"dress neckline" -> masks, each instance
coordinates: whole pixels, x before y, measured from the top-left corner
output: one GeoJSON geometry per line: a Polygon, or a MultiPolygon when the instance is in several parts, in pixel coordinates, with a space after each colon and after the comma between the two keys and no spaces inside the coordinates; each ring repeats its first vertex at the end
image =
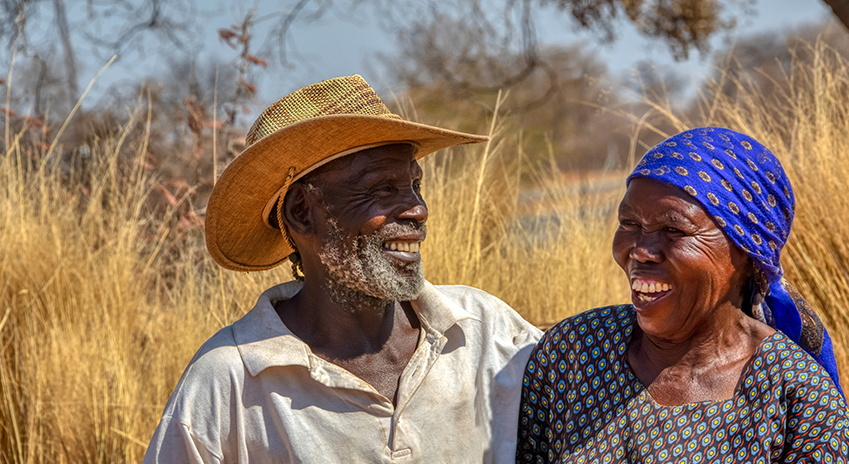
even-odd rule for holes
{"type": "Polygon", "coordinates": [[[627,371],[627,373],[633,380],[635,387],[635,392],[639,396],[643,396],[650,401],[653,407],[658,408],[670,409],[681,408],[692,408],[702,406],[720,405],[729,402],[735,402],[744,384],[744,379],[751,375],[750,371],[754,369],[754,364],[755,360],[762,351],[767,343],[780,340],[786,337],[783,333],[776,329],[774,333],[762,339],[742,369],[737,388],[736,388],[732,397],[724,400],[708,400],[684,403],[679,405],[664,405],[657,402],[648,390],[647,386],[643,385],[630,365],[628,358],[629,346],[635,330],[638,326],[636,320],[636,316],[633,307],[631,307],[628,316],[628,323],[632,330],[624,337],[621,342],[625,347],[623,357],[623,365],[627,371]]]}

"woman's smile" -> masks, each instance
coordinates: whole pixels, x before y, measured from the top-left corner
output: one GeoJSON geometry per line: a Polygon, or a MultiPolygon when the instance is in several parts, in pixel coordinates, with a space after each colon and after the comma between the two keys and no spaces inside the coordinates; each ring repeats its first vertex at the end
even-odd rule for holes
{"type": "Polygon", "coordinates": [[[631,285],[632,293],[631,298],[635,308],[640,309],[650,306],[649,304],[664,298],[671,293],[673,288],[670,284],[656,280],[636,278],[633,278],[631,285]]]}

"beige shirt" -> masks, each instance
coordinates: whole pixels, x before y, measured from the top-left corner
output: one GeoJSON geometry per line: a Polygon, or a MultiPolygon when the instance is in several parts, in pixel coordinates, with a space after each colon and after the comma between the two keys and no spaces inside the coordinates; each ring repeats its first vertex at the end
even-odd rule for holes
{"type": "Polygon", "coordinates": [[[515,462],[517,421],[522,377],[529,354],[542,333],[496,297],[471,287],[427,285],[418,300],[411,302],[423,325],[417,348],[403,372],[397,395],[397,406],[350,372],[318,357],[282,323],[270,302],[294,296],[302,284],[290,281],[265,291],[249,314],[207,340],[189,364],[168,403],[145,456],[144,463],[390,463],[442,463],[515,462]]]}

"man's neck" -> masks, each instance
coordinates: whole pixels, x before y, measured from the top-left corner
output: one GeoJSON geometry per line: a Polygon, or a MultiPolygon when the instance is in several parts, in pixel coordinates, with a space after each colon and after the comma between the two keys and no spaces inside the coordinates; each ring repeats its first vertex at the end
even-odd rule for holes
{"type": "Polygon", "coordinates": [[[350,293],[345,295],[341,294],[338,289],[327,289],[328,285],[306,279],[300,292],[288,300],[283,300],[275,304],[276,311],[288,328],[311,348],[317,354],[334,359],[344,360],[379,351],[383,348],[397,324],[412,325],[401,308],[393,301],[384,301],[367,295],[350,293]]]}
{"type": "Polygon", "coordinates": [[[278,300],[274,305],[276,312],[289,329],[306,344],[316,356],[342,367],[369,384],[377,391],[395,404],[401,375],[417,346],[420,332],[417,316],[395,301],[383,301],[372,298],[345,298],[331,297],[323,286],[313,284],[307,279],[301,291],[289,300],[278,300]]]}

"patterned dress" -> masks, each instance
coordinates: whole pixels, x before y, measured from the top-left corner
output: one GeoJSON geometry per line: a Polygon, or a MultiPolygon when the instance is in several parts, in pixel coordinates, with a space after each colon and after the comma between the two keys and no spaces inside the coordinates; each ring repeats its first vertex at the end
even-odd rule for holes
{"type": "Polygon", "coordinates": [[[525,372],[518,434],[517,463],[801,463],[849,463],[849,410],[827,373],[801,348],[779,331],[764,340],[744,368],[740,388],[730,400],[692,403],[673,407],[657,404],[626,363],[628,346],[637,321],[632,304],[594,309],[567,319],[550,329],[536,347],[525,372]]]}

